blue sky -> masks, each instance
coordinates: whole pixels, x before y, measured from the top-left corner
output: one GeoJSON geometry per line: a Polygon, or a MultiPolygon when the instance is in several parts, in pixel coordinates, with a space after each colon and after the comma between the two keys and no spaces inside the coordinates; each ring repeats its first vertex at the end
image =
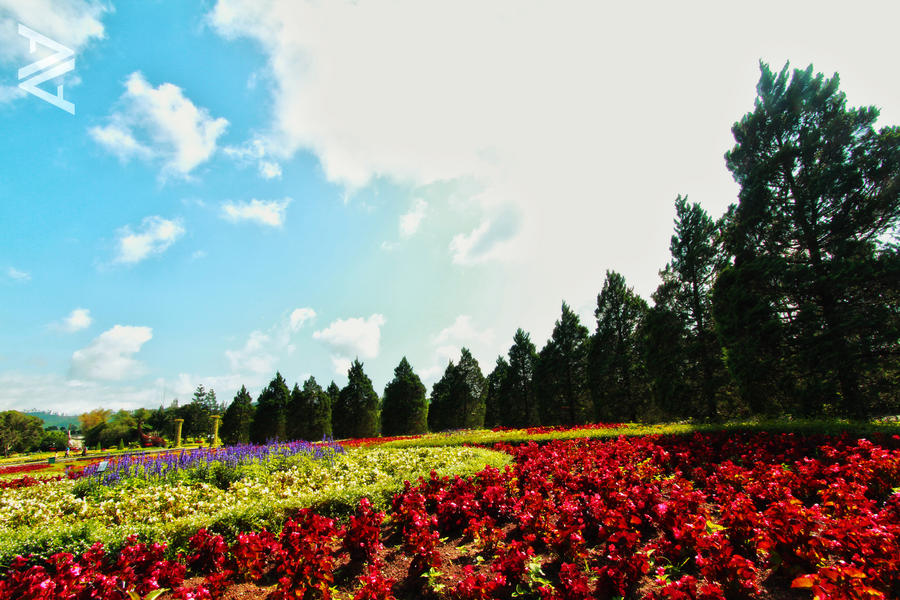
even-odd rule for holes
{"type": "Polygon", "coordinates": [[[185,398],[201,382],[227,400],[242,383],[255,393],[278,369],[293,383],[314,374],[321,383],[344,382],[347,362],[358,355],[380,392],[403,354],[430,385],[463,345],[472,349],[486,373],[521,326],[542,346],[565,298],[593,329],[592,311],[607,268],[619,270],[646,298],[666,261],[676,194],[687,194],[717,217],[737,194],[721,155],[732,145],[729,126],[752,107],[759,59],[839,73],[851,104],[877,104],[885,125],[900,119],[900,85],[895,74],[897,8],[870,3],[865,27],[848,27],[842,3],[756,3],[752,15],[732,13],[718,2],[607,9],[593,2],[296,2],[289,0],[103,2],[95,0],[0,0],[0,408],[45,408],[76,413],[99,405],[130,408],[185,398]],[[19,23],[75,51],[75,69],[42,86],[51,93],[58,84],[75,107],[74,116],[18,89],[18,69],[50,53],[41,47],[32,55],[19,23]]]}

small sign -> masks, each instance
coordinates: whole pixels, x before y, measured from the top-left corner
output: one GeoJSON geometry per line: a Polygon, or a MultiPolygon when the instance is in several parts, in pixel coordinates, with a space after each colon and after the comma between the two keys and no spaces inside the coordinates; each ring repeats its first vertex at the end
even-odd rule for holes
{"type": "Polygon", "coordinates": [[[100,473],[104,472],[108,467],[109,463],[109,462],[104,460],[99,463],[98,466],[97,472],[100,473]]]}

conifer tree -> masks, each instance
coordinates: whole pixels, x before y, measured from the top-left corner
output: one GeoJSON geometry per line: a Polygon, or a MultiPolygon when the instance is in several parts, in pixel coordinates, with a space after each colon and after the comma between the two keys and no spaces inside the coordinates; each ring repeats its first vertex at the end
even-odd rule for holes
{"type": "Polygon", "coordinates": [[[534,386],[540,412],[541,424],[546,425],[566,424],[570,425],[586,423],[594,413],[587,384],[587,362],[589,346],[589,330],[580,323],[580,317],[563,301],[561,318],[556,323],[551,337],[539,354],[535,369],[534,386]]]}
{"type": "Polygon", "coordinates": [[[251,429],[255,409],[252,403],[252,398],[243,385],[240,391],[236,394],[232,402],[225,411],[222,421],[220,436],[224,442],[230,444],[249,443],[251,438],[251,429]]]}
{"type": "Polygon", "coordinates": [[[426,399],[426,389],[404,356],[394,371],[394,379],[385,386],[382,412],[382,433],[386,436],[417,434],[425,433],[427,429],[427,419],[428,405],[426,399]]]}
{"type": "Polygon", "coordinates": [[[640,351],[638,330],[648,308],[647,303],[626,285],[624,276],[608,269],[595,314],[597,321],[597,329],[592,339],[589,360],[589,383],[597,417],[602,420],[622,420],[635,421],[642,417],[649,397],[646,375],[640,351]]]}
{"type": "Polygon", "coordinates": [[[290,390],[281,374],[278,371],[267,387],[263,389],[258,398],[251,434],[251,439],[258,444],[271,440],[287,440],[287,407],[290,400],[290,390]]]}
{"type": "Polygon", "coordinates": [[[379,423],[379,399],[377,394],[374,390],[371,381],[364,371],[363,366],[357,359],[353,361],[348,372],[348,384],[341,389],[337,404],[333,408],[333,429],[335,437],[342,438],[364,438],[377,436],[379,423]]]}

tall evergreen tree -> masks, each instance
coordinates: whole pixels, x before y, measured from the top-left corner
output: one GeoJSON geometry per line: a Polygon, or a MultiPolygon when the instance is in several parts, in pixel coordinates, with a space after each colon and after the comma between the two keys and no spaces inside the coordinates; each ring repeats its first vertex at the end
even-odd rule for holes
{"type": "Polygon", "coordinates": [[[291,440],[310,440],[308,422],[308,416],[309,408],[298,384],[296,382],[294,386],[291,390],[290,396],[286,410],[286,426],[287,438],[291,440]]]}
{"type": "Polygon", "coordinates": [[[261,443],[271,439],[282,440],[287,440],[287,409],[290,398],[290,391],[285,380],[278,371],[275,377],[261,393],[258,399],[251,434],[251,438],[254,442],[261,443]]]}
{"type": "Polygon", "coordinates": [[[419,434],[427,432],[427,419],[428,405],[426,399],[426,389],[404,356],[394,371],[394,379],[385,386],[382,412],[382,434],[388,436],[414,434],[419,434]]]}
{"type": "Polygon", "coordinates": [[[589,361],[589,383],[597,417],[601,419],[607,419],[636,421],[646,409],[649,393],[645,371],[640,351],[639,328],[648,309],[648,304],[626,285],[624,276],[608,269],[595,312],[597,320],[597,329],[592,339],[589,361]]]}
{"type": "Polygon", "coordinates": [[[244,443],[249,443],[255,408],[252,402],[252,398],[244,386],[242,387],[226,410],[222,419],[221,437],[224,442],[229,444],[244,443]]]}
{"type": "MultiPolygon", "coordinates": [[[[688,395],[700,400],[699,413],[710,419],[716,419],[718,400],[729,379],[721,358],[722,354],[712,315],[712,287],[715,277],[725,265],[721,244],[720,228],[697,203],[688,204],[687,198],[679,195],[676,200],[675,230],[670,242],[671,260],[661,274],[663,281],[654,299],[658,308],[652,312],[654,323],[663,325],[665,312],[683,322],[681,339],[669,341],[678,343],[678,350],[686,354],[680,377],[688,395]]],[[[656,328],[657,333],[673,333],[663,328],[656,328]]]]}
{"type": "Polygon", "coordinates": [[[501,389],[501,397],[504,408],[501,414],[501,422],[502,426],[519,427],[540,425],[540,421],[533,382],[535,368],[537,360],[537,351],[528,334],[519,327],[514,336],[513,343],[509,351],[509,367],[501,389]]]}
{"type": "Polygon", "coordinates": [[[310,376],[304,383],[302,390],[296,383],[291,395],[291,399],[288,411],[289,419],[288,431],[293,439],[302,439],[312,441],[318,441],[332,434],[332,403],[330,395],[320,387],[314,377],[310,376]]]}
{"type": "Polygon", "coordinates": [[[587,384],[587,363],[589,346],[589,330],[581,324],[580,317],[563,301],[561,318],[556,322],[551,338],[539,354],[535,370],[534,383],[542,425],[573,424],[587,423],[593,413],[593,409],[587,384]]]}
{"type": "Polygon", "coordinates": [[[448,364],[442,377],[433,384],[428,409],[427,417],[428,429],[434,432],[449,430],[458,428],[458,421],[453,413],[451,397],[455,376],[455,365],[451,359],[448,364]]]}
{"type": "Polygon", "coordinates": [[[843,413],[862,419],[872,411],[871,392],[897,364],[897,308],[887,303],[899,279],[895,248],[883,243],[884,236],[900,224],[900,127],[875,128],[877,108],[847,108],[837,75],[828,80],[810,67],[790,73],[787,65],[777,74],[762,64],[754,109],[732,128],[736,144],[726,155],[726,163],[740,187],[739,203],[732,213],[726,246],[734,260],[731,272],[719,279],[721,304],[716,307],[731,367],[746,393],[761,363],[774,364],[797,382],[803,409],[814,413],[825,403],[836,405],[843,413]],[[755,308],[766,330],[765,334],[725,302],[739,300],[742,294],[748,298],[738,304],[755,308]],[[763,358],[746,356],[742,349],[762,343],[763,358]]]}
{"type": "Polygon", "coordinates": [[[348,372],[348,384],[341,390],[337,404],[333,408],[333,429],[335,437],[342,438],[361,438],[378,436],[379,417],[378,413],[379,405],[379,399],[368,376],[364,373],[363,366],[358,360],[354,360],[348,372]]]}
{"type": "Polygon", "coordinates": [[[498,356],[494,368],[486,379],[484,393],[485,401],[485,414],[484,427],[496,427],[501,425],[503,419],[504,409],[502,392],[509,369],[509,365],[504,356],[498,356]]]}

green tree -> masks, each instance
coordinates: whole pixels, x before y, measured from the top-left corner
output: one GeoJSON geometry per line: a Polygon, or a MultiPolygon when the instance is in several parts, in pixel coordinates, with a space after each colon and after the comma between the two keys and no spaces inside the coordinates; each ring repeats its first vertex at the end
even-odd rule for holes
{"type": "MultiPolygon", "coordinates": [[[[685,353],[680,379],[686,394],[701,401],[697,411],[708,419],[717,419],[719,400],[730,379],[721,358],[722,350],[715,328],[712,312],[712,286],[717,275],[726,264],[721,246],[721,228],[697,203],[689,204],[686,197],[679,195],[675,202],[676,213],[674,233],[670,241],[671,260],[661,273],[662,283],[654,298],[657,308],[651,318],[656,325],[663,325],[663,314],[681,320],[683,324],[680,339],[667,341],[677,343],[678,351],[685,353]]],[[[662,334],[674,333],[663,327],[650,329],[662,334]]],[[[665,385],[656,378],[654,387],[665,385]]],[[[666,340],[654,340],[653,345],[666,340]]]]}
{"type": "Polygon", "coordinates": [[[588,329],[581,324],[579,316],[563,301],[560,319],[556,321],[552,336],[539,354],[535,369],[534,384],[542,425],[566,424],[570,425],[587,423],[593,413],[593,409],[587,384],[587,361],[590,344],[588,329]]]}
{"type": "Polygon", "coordinates": [[[508,354],[509,358],[509,366],[501,390],[501,402],[503,407],[500,419],[502,426],[517,427],[535,426],[540,424],[540,420],[535,391],[533,385],[534,373],[537,361],[537,353],[528,333],[519,328],[516,332],[508,354]]]}
{"type": "Polygon", "coordinates": [[[597,417],[605,419],[637,421],[640,414],[648,408],[647,403],[649,393],[640,348],[639,328],[648,309],[648,304],[626,285],[624,276],[608,269],[595,312],[597,320],[597,329],[592,339],[589,357],[589,383],[597,417]]]}
{"type": "Polygon", "coordinates": [[[749,284],[743,304],[755,308],[767,335],[777,335],[777,339],[767,339],[763,358],[746,357],[745,346],[761,342],[758,330],[731,306],[716,307],[725,322],[722,332],[731,368],[745,392],[762,364],[776,364],[785,377],[795,379],[805,412],[817,412],[825,402],[856,418],[866,417],[872,410],[871,390],[877,389],[896,366],[898,337],[896,304],[890,304],[899,277],[896,246],[885,244],[885,236],[895,230],[900,220],[900,127],[875,128],[877,108],[848,108],[836,75],[829,80],[811,68],[790,72],[787,65],[777,74],[762,63],[754,109],[732,128],[736,144],[726,155],[726,163],[740,187],[739,203],[732,213],[726,243],[733,260],[732,273],[720,279],[722,301],[732,300],[742,292],[733,286],[749,284]],[[745,357],[750,365],[738,364],[745,357]]]}
{"type": "Polygon", "coordinates": [[[3,448],[4,455],[8,456],[10,452],[18,452],[29,451],[37,447],[43,437],[43,423],[40,418],[32,415],[27,415],[19,411],[9,410],[0,413],[0,444],[3,448]]]}
{"type": "Polygon", "coordinates": [[[68,437],[65,431],[60,431],[45,431],[38,448],[43,451],[58,451],[66,449],[68,437]]]}
{"type": "Polygon", "coordinates": [[[378,413],[379,403],[378,395],[374,390],[371,381],[364,371],[363,366],[357,359],[353,361],[348,372],[348,384],[341,389],[338,401],[333,408],[333,429],[335,437],[342,438],[363,438],[378,436],[379,417],[378,413]]]}
{"type": "Polygon", "coordinates": [[[226,444],[248,444],[251,439],[251,428],[253,423],[255,410],[252,399],[245,386],[242,386],[224,413],[222,420],[220,436],[226,444]]]}
{"type": "Polygon", "coordinates": [[[484,391],[485,415],[484,426],[489,427],[496,427],[501,425],[504,411],[502,391],[505,384],[505,380],[509,370],[509,365],[504,356],[498,356],[493,370],[486,378],[484,391]]]}
{"type": "Polygon", "coordinates": [[[455,366],[451,359],[448,364],[442,377],[433,384],[427,414],[428,430],[435,432],[458,428],[458,421],[453,414],[453,410],[451,402],[451,395],[455,373],[455,366]]]}
{"type": "Polygon", "coordinates": [[[382,413],[382,434],[388,436],[414,434],[419,434],[427,432],[427,421],[428,405],[426,399],[426,389],[404,356],[394,371],[394,378],[385,386],[382,413]]]}
{"type": "Polygon", "coordinates": [[[275,377],[270,382],[267,387],[262,390],[258,398],[251,431],[251,440],[256,443],[261,443],[271,440],[287,440],[287,408],[290,398],[290,391],[280,372],[276,372],[275,377]]]}
{"type": "Polygon", "coordinates": [[[320,387],[312,375],[305,381],[302,389],[295,385],[288,410],[289,418],[288,430],[291,438],[317,441],[331,435],[332,429],[332,409],[331,396],[320,387]]]}

